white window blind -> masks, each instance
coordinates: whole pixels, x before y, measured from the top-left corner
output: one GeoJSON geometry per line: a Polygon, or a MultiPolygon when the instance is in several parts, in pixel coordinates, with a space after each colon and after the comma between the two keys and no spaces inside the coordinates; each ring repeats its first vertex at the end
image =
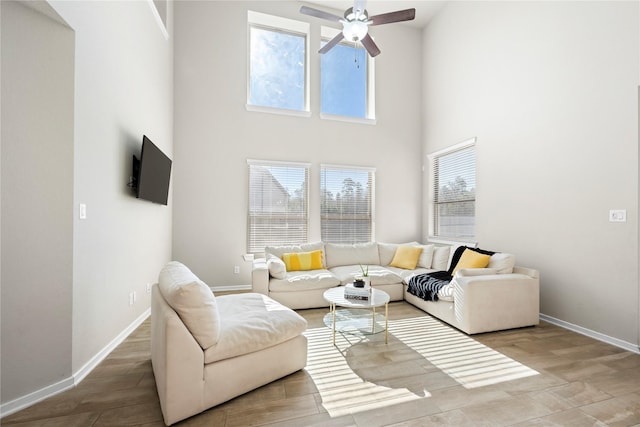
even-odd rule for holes
{"type": "Polygon", "coordinates": [[[272,245],[299,244],[307,241],[308,233],[308,188],[309,164],[293,163],[248,160],[249,184],[248,233],[248,253],[263,253],[265,246],[272,245]]]}
{"type": "Polygon", "coordinates": [[[476,173],[475,138],[473,138],[457,145],[433,154],[429,156],[432,175],[431,202],[432,221],[430,234],[437,238],[450,238],[456,240],[472,240],[475,236],[475,207],[476,173]]]}
{"type": "Polygon", "coordinates": [[[374,183],[375,169],[371,168],[350,167],[321,165],[321,236],[323,241],[334,243],[350,243],[374,241],[374,183]]]}

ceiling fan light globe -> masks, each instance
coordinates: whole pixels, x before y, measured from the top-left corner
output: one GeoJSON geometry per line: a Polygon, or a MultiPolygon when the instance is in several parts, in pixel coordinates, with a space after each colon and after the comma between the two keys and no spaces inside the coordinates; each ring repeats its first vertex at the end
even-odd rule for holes
{"type": "Polygon", "coordinates": [[[356,21],[351,22],[345,22],[343,28],[343,34],[346,39],[352,41],[359,41],[367,35],[368,30],[368,26],[364,22],[356,21]]]}

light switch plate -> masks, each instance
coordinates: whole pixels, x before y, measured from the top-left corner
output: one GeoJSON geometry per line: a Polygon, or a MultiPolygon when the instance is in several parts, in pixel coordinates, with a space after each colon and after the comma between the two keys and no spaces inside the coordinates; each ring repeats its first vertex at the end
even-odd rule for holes
{"type": "Polygon", "coordinates": [[[626,210],[622,209],[617,209],[613,210],[609,210],[609,221],[612,222],[626,222],[626,210]]]}

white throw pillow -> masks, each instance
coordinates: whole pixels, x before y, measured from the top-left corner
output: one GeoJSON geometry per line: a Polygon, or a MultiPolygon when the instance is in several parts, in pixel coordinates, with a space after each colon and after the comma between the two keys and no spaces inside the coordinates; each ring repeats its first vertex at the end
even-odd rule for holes
{"type": "Polygon", "coordinates": [[[497,274],[509,274],[513,272],[513,267],[515,266],[516,260],[515,255],[506,253],[496,253],[491,256],[489,263],[487,267],[497,269],[497,274]]]}
{"type": "Polygon", "coordinates": [[[449,258],[451,247],[449,246],[437,246],[439,247],[434,247],[434,249],[432,261],[431,268],[438,271],[446,271],[448,267],[449,258]]]}
{"type": "Polygon", "coordinates": [[[158,285],[161,292],[167,302],[179,316],[187,328],[202,348],[207,349],[218,342],[220,331],[220,319],[215,297],[210,288],[181,263],[172,260],[160,271],[158,285]]]}
{"type": "Polygon", "coordinates": [[[425,245],[415,244],[423,248],[422,254],[421,252],[418,262],[418,267],[432,269],[432,264],[434,252],[434,244],[425,245]]]}
{"type": "Polygon", "coordinates": [[[267,254],[267,265],[269,272],[271,276],[277,279],[282,279],[286,278],[286,266],[283,260],[271,254],[267,254]]]}

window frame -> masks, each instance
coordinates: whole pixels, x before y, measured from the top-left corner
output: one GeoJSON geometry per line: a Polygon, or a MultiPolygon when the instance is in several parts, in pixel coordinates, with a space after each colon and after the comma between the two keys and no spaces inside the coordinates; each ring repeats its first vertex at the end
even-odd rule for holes
{"type": "Polygon", "coordinates": [[[375,241],[375,189],[375,178],[376,168],[372,167],[367,167],[346,165],[324,164],[320,164],[320,223],[321,241],[329,243],[345,243],[349,244],[370,242],[375,241]],[[325,234],[324,230],[325,212],[324,213],[325,203],[325,171],[329,171],[358,172],[364,172],[368,173],[369,189],[368,199],[369,207],[369,227],[370,233],[367,241],[334,241],[325,234]]]}
{"type": "MultiPolygon", "coordinates": [[[[430,175],[430,185],[428,186],[429,196],[429,221],[428,240],[437,243],[476,243],[477,230],[476,229],[476,209],[477,195],[475,190],[477,186],[476,137],[472,137],[452,146],[446,148],[435,152],[428,155],[428,159],[430,175]],[[443,203],[437,200],[437,188],[439,181],[437,175],[440,169],[436,166],[436,162],[443,157],[466,150],[473,150],[473,172],[474,176],[473,199],[459,200],[454,203],[473,202],[474,209],[473,222],[473,235],[449,235],[439,233],[438,217],[437,212],[437,205],[443,203]]],[[[446,203],[453,203],[450,200],[446,203]]]]}
{"type": "Polygon", "coordinates": [[[247,52],[246,102],[245,106],[247,111],[304,117],[311,117],[310,100],[310,74],[309,70],[310,58],[310,24],[306,22],[290,19],[249,10],[247,13],[247,52]],[[251,92],[251,34],[252,28],[305,37],[304,38],[305,53],[304,58],[304,106],[302,110],[289,109],[283,108],[250,104],[251,92]]]}
{"type": "MultiPolygon", "coordinates": [[[[292,245],[306,243],[309,237],[309,186],[311,164],[302,162],[294,162],[263,160],[247,159],[247,176],[248,180],[247,187],[248,192],[247,201],[246,249],[248,254],[264,254],[264,246],[292,245]],[[266,243],[260,247],[256,246],[257,242],[252,231],[253,218],[256,218],[256,213],[252,211],[252,196],[258,193],[252,189],[252,167],[277,167],[299,169],[304,169],[303,187],[304,196],[302,218],[303,216],[304,234],[299,240],[292,239],[285,234],[282,235],[287,237],[278,241],[274,240],[264,239],[266,243]]],[[[297,216],[294,214],[290,214],[288,211],[283,213],[284,216],[288,215],[297,216]]],[[[273,212],[269,212],[265,217],[273,215],[273,212]]],[[[278,181],[281,186],[283,184],[278,181]]]]}
{"type": "MultiPolygon", "coordinates": [[[[375,59],[369,55],[361,44],[357,44],[356,48],[364,50],[365,54],[367,71],[366,82],[366,113],[365,118],[325,113],[321,109],[322,103],[320,99],[320,119],[375,125],[377,123],[375,103],[375,59]]],[[[335,28],[325,26],[321,26],[320,45],[324,42],[328,42],[342,31],[335,28]]],[[[350,47],[354,47],[354,43],[344,40],[338,44],[350,47]]],[[[322,72],[322,59],[319,62],[319,77],[321,82],[323,77],[322,72]]],[[[322,87],[320,87],[319,96],[322,97],[322,87]]],[[[332,53],[330,51],[324,55],[332,53]]]]}

